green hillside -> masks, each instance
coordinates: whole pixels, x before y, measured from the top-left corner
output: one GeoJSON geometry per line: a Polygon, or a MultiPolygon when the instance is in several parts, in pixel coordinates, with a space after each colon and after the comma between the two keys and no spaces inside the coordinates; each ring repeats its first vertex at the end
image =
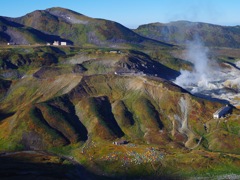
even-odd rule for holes
{"type": "Polygon", "coordinates": [[[62,8],[49,8],[51,9],[41,10],[35,11],[26,15],[22,17],[16,18],[8,18],[12,21],[16,22],[25,26],[30,27],[45,33],[52,35],[58,36],[63,39],[67,39],[71,43],[78,46],[91,47],[95,46],[100,47],[130,48],[143,48],[147,46],[155,47],[160,48],[164,48],[171,47],[172,45],[156,41],[146,38],[142,37],[131,30],[118,23],[111,21],[101,19],[97,19],[91,18],[70,10],[62,8]]]}
{"type": "Polygon", "coordinates": [[[223,47],[240,48],[240,26],[223,26],[205,23],[198,22],[178,21],[175,22],[165,23],[153,23],[140,26],[134,31],[143,36],[160,41],[173,44],[184,45],[189,41],[193,40],[198,37],[206,46],[215,47],[223,47]]]}
{"type": "Polygon", "coordinates": [[[45,43],[51,41],[56,40],[60,40],[64,41],[65,40],[60,38],[60,37],[47,34],[44,33],[33,28],[29,27],[23,25],[13,21],[6,17],[0,17],[0,27],[1,25],[0,34],[0,45],[7,45],[7,43],[10,43],[18,45],[26,45],[33,44],[31,45],[40,44],[47,44],[45,43]]]}
{"type": "Polygon", "coordinates": [[[230,170],[236,174],[239,161],[238,153],[240,149],[238,131],[240,127],[238,121],[239,111],[233,110],[232,115],[225,120],[213,120],[212,115],[222,104],[210,102],[193,96],[184,90],[166,80],[154,77],[110,74],[85,76],[81,74],[71,73],[64,70],[68,65],[63,68],[56,68],[49,77],[49,70],[44,71],[40,69],[42,75],[37,77],[29,72],[28,76],[18,80],[14,80],[0,103],[0,111],[2,119],[0,123],[0,143],[1,151],[38,150],[53,152],[63,155],[71,156],[89,170],[94,172],[98,175],[104,174],[111,177],[142,177],[146,176],[157,177],[165,176],[184,177],[192,176],[193,171],[188,171],[190,161],[195,174],[199,176],[226,174],[230,170]],[[111,143],[124,139],[129,144],[117,146],[111,143]],[[205,163],[210,164],[207,168],[205,163]],[[173,163],[176,168],[172,168],[173,163]],[[223,163],[220,167],[219,162],[223,163]]]}
{"type": "MultiPolygon", "coordinates": [[[[157,59],[139,51],[111,49],[84,49],[77,47],[64,47],[44,46],[10,47],[12,46],[3,48],[0,54],[0,77],[8,79],[16,79],[29,75],[28,71],[33,72],[38,71],[33,75],[36,77],[48,77],[52,75],[60,75],[66,73],[84,73],[85,75],[100,74],[112,73],[116,72],[121,73],[142,73],[146,75],[158,76],[167,79],[175,79],[179,74],[178,70],[183,66],[174,64],[174,61],[169,62],[162,58],[157,59]],[[37,71],[40,67],[41,69],[37,71]]],[[[167,56],[167,52],[161,52],[162,56],[167,56]]],[[[184,65],[184,61],[180,61],[184,65]]]]}

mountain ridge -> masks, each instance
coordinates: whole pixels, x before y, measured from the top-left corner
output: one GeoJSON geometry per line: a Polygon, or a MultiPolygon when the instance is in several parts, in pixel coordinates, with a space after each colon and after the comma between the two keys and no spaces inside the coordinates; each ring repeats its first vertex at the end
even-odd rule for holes
{"type": "Polygon", "coordinates": [[[92,18],[86,16],[68,9],[62,8],[51,8],[44,10],[37,10],[20,17],[16,18],[5,18],[11,21],[35,29],[43,33],[50,35],[58,36],[62,39],[65,39],[71,42],[75,45],[79,46],[116,47],[139,47],[143,48],[147,46],[165,48],[172,47],[173,45],[143,37],[122,25],[116,22],[102,19],[92,18]]]}
{"type": "Polygon", "coordinates": [[[30,37],[23,39],[19,44],[47,43],[48,41],[52,42],[55,40],[66,41],[71,44],[89,47],[89,46],[126,48],[131,47],[136,48],[153,47],[158,46],[163,48],[172,47],[172,44],[179,45],[185,45],[189,41],[193,40],[195,36],[198,36],[206,46],[217,47],[225,47],[240,48],[240,40],[239,36],[240,32],[240,26],[224,26],[210,23],[198,22],[193,22],[184,20],[165,23],[158,22],[141,25],[136,29],[130,29],[116,22],[108,20],[96,18],[92,18],[77,12],[67,9],[59,7],[54,7],[43,10],[37,10],[20,17],[13,18],[9,17],[0,17],[3,19],[8,20],[10,24],[14,22],[18,24],[18,29],[11,33],[6,33],[3,28],[6,24],[2,24],[2,30],[0,33],[0,43],[4,44],[12,39],[12,41],[20,41],[15,39],[13,34],[20,36],[22,29],[34,28],[35,33],[28,32],[30,37]],[[55,36],[57,37],[50,38],[49,36],[55,36]]]}
{"type": "Polygon", "coordinates": [[[204,45],[212,47],[225,47],[240,48],[240,26],[223,26],[215,24],[205,23],[201,22],[181,21],[175,21],[167,23],[158,23],[160,22],[146,24],[144,25],[140,25],[137,29],[133,30],[143,36],[157,40],[179,45],[186,45],[188,41],[193,41],[196,36],[202,41],[204,45]]]}

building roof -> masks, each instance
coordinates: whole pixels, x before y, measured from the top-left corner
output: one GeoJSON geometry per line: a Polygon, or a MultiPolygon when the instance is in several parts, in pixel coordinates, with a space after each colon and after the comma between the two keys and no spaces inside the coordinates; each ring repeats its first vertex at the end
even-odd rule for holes
{"type": "Polygon", "coordinates": [[[231,107],[227,105],[217,110],[213,115],[217,115],[223,111],[228,111],[232,108],[231,107]]]}

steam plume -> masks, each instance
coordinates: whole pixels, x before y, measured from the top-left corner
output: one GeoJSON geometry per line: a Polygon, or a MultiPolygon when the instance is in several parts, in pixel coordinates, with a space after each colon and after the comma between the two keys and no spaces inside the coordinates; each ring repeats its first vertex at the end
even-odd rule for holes
{"type": "Polygon", "coordinates": [[[179,71],[182,72],[180,76],[176,78],[175,83],[182,87],[194,86],[203,87],[207,88],[210,84],[209,85],[209,80],[211,77],[211,73],[210,62],[208,58],[208,48],[204,47],[200,40],[197,37],[195,40],[188,43],[187,49],[187,53],[186,55],[188,60],[193,63],[194,66],[192,71],[183,70],[179,71]]]}

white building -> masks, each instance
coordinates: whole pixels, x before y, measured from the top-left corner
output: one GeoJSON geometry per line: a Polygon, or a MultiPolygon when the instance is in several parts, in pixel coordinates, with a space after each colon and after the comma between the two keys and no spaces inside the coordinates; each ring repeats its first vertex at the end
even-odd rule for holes
{"type": "Polygon", "coordinates": [[[12,42],[8,42],[7,45],[16,45],[16,43],[12,42]]]}
{"type": "Polygon", "coordinates": [[[53,45],[56,46],[60,45],[59,44],[59,41],[54,41],[53,45]]]}
{"type": "Polygon", "coordinates": [[[227,105],[223,107],[218,110],[213,114],[213,118],[216,119],[220,119],[218,118],[224,117],[231,112],[232,108],[229,106],[227,105]]]}
{"type": "Polygon", "coordinates": [[[67,45],[67,42],[61,42],[60,45],[65,46],[67,45]]]}
{"type": "Polygon", "coordinates": [[[122,51],[112,50],[110,51],[109,52],[109,53],[116,54],[120,54],[121,52],[122,51]]]}
{"type": "Polygon", "coordinates": [[[112,143],[115,145],[122,145],[130,143],[129,142],[125,140],[119,140],[121,141],[116,141],[112,143]]]}

